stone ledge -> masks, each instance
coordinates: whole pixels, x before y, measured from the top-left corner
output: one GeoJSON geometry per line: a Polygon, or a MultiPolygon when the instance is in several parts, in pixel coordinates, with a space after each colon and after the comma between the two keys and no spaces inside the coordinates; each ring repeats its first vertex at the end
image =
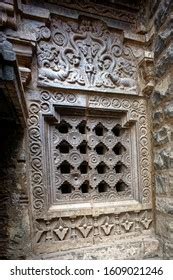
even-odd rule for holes
{"type": "Polygon", "coordinates": [[[139,237],[131,239],[127,239],[121,242],[120,241],[107,245],[103,245],[88,247],[81,249],[69,250],[66,252],[47,254],[36,256],[32,256],[32,259],[43,259],[68,260],[80,260],[84,259],[93,260],[98,260],[121,259],[143,259],[158,258],[159,246],[159,242],[155,236],[147,236],[143,235],[139,237]]]}

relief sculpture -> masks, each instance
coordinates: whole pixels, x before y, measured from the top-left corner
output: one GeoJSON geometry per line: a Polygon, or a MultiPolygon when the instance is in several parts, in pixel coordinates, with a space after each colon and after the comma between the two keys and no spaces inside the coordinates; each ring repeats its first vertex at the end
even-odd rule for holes
{"type": "Polygon", "coordinates": [[[131,92],[135,92],[137,87],[136,82],[137,78],[136,67],[134,60],[133,50],[130,47],[123,44],[123,36],[109,30],[105,23],[99,20],[95,20],[81,17],[78,22],[72,21],[59,20],[54,19],[50,28],[45,27],[41,27],[38,33],[37,55],[38,59],[38,81],[40,85],[57,87],[82,88],[95,89],[101,91],[109,90],[115,92],[120,91],[131,92]]]}

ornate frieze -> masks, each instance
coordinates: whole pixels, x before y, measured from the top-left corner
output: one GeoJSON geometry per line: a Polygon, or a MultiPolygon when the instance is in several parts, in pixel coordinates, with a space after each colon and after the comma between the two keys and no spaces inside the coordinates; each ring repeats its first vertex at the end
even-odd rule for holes
{"type": "Polygon", "coordinates": [[[81,16],[78,21],[61,19],[54,17],[52,20],[50,28],[43,26],[38,30],[37,56],[38,64],[38,84],[42,86],[50,87],[73,88],[114,92],[123,92],[137,94],[137,71],[136,58],[141,51],[138,47],[133,47],[123,41],[123,35],[108,28],[103,21],[93,19],[81,16]]]}
{"type": "MultiPolygon", "coordinates": [[[[129,7],[126,7],[126,10],[121,9],[116,7],[115,3],[114,2],[114,6],[109,4],[105,7],[105,5],[102,5],[98,3],[94,3],[91,1],[86,0],[81,2],[81,1],[70,1],[66,1],[60,0],[58,2],[58,6],[73,9],[87,13],[100,16],[102,17],[111,18],[111,20],[116,20],[127,24],[125,25],[129,30],[130,26],[134,31],[136,29],[137,19],[137,12],[133,10],[134,11],[130,10],[129,12],[129,7]]],[[[131,8],[133,4],[133,8],[138,10],[139,6],[135,5],[138,3],[131,3],[131,8]]],[[[49,0],[47,1],[53,4],[57,3],[55,0],[49,0]]],[[[122,2],[121,0],[121,4],[122,6],[122,2]]]]}
{"type": "Polygon", "coordinates": [[[97,227],[97,232],[100,237],[116,235],[120,235],[126,232],[131,232],[147,230],[150,228],[152,221],[152,213],[149,211],[142,211],[140,212],[129,212],[118,214],[102,215],[94,217],[90,216],[83,216],[64,218],[59,217],[48,220],[44,219],[38,219],[35,224],[37,231],[36,242],[41,243],[44,241],[48,242],[52,240],[59,241],[74,239],[73,238],[74,235],[76,239],[81,238],[85,239],[90,236],[94,237],[96,234],[96,229],[97,227]],[[75,235],[73,230],[75,229],[75,235]]]}

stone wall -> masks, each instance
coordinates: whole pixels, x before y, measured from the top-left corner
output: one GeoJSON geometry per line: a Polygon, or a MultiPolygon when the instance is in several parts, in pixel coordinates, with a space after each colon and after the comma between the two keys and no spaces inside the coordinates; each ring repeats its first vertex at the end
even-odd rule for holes
{"type": "Polygon", "coordinates": [[[0,147],[1,151],[0,178],[0,215],[1,219],[0,234],[0,259],[25,259],[29,255],[30,247],[30,230],[29,226],[28,203],[28,198],[26,180],[26,168],[25,157],[22,150],[21,153],[22,141],[23,136],[21,133],[21,127],[16,125],[14,121],[2,121],[0,127],[2,133],[0,147]]]}
{"type": "Polygon", "coordinates": [[[168,259],[173,257],[173,215],[172,217],[173,211],[173,124],[172,120],[173,116],[173,86],[172,79],[173,69],[172,65],[173,59],[173,46],[172,27],[173,23],[172,18],[173,5],[172,1],[156,1],[155,6],[151,9],[152,13],[151,15],[152,19],[150,23],[155,28],[153,44],[154,55],[155,77],[156,85],[151,97],[153,121],[153,149],[155,177],[155,186],[156,206],[155,210],[156,224],[156,233],[159,237],[162,245],[162,250],[161,258],[165,258],[168,259]]]}
{"type": "MultiPolygon", "coordinates": [[[[26,127],[27,110],[22,83],[21,83],[16,55],[13,50],[13,46],[7,39],[4,32],[0,32],[0,131],[1,135],[0,140],[0,219],[0,259],[24,259],[29,254],[30,248],[30,235],[28,205],[28,186],[26,180],[26,164],[24,138],[24,131],[26,127]]],[[[11,9],[10,5],[6,5],[11,9]]],[[[5,24],[5,20],[1,22],[5,24]]]]}

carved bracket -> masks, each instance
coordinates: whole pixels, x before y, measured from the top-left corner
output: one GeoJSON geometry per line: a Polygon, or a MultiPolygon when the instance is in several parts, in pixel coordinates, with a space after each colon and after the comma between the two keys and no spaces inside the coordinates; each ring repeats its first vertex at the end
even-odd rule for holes
{"type": "Polygon", "coordinates": [[[154,54],[151,52],[145,52],[143,59],[140,62],[138,68],[139,66],[140,80],[141,84],[142,92],[144,95],[149,96],[152,92],[154,88],[155,84],[154,64],[154,54]]]}

